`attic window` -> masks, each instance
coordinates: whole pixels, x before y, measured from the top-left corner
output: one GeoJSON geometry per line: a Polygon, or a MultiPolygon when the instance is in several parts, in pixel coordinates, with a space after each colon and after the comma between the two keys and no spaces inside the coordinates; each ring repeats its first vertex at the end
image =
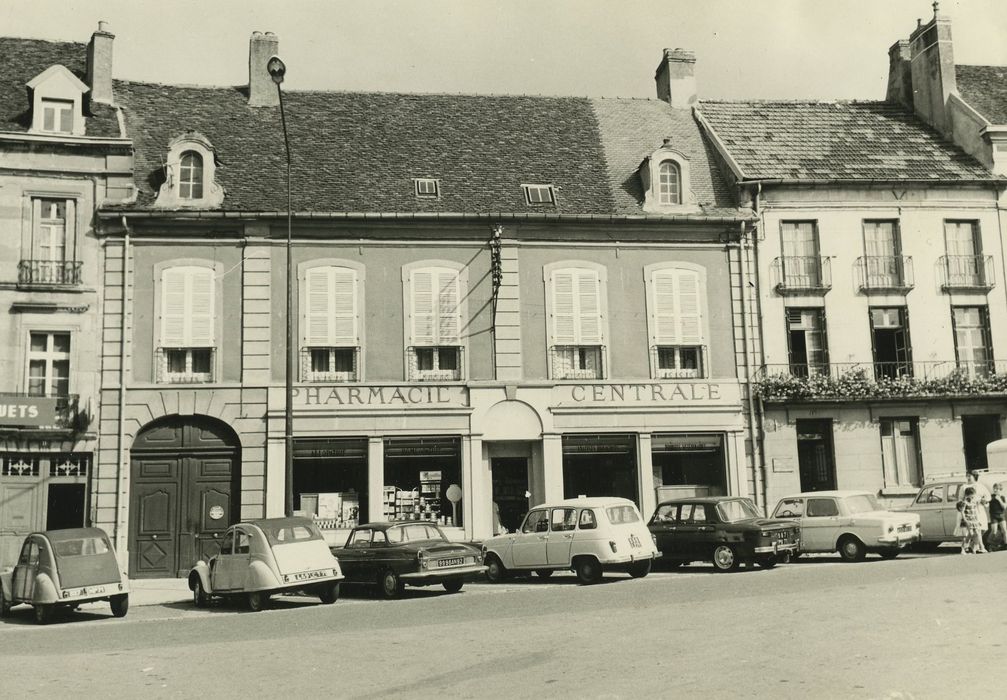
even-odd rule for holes
{"type": "Polygon", "coordinates": [[[554,188],[552,185],[527,184],[522,185],[525,195],[526,203],[531,204],[555,204],[555,197],[554,188]]]}
{"type": "Polygon", "coordinates": [[[46,132],[69,134],[73,132],[73,112],[74,104],[72,100],[59,100],[42,98],[41,103],[43,114],[43,121],[42,130],[46,132]]]}
{"type": "Polygon", "coordinates": [[[440,194],[439,184],[439,180],[431,178],[419,178],[414,179],[415,195],[420,198],[439,198],[440,194]]]}

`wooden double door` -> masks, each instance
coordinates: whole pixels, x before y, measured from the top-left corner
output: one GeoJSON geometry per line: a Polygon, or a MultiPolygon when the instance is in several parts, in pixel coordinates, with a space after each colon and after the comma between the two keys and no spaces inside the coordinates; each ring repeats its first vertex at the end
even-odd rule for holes
{"type": "Polygon", "coordinates": [[[131,452],[129,576],[139,578],[185,576],[197,560],[217,553],[220,538],[237,517],[239,489],[237,484],[239,457],[236,441],[225,427],[197,423],[189,423],[176,419],[141,432],[131,452]]]}

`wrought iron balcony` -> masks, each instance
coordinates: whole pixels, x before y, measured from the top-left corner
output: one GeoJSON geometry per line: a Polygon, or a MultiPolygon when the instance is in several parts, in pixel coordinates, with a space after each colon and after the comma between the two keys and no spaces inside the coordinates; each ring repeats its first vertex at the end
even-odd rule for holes
{"type": "Polygon", "coordinates": [[[360,347],[333,347],[307,346],[300,349],[300,376],[302,382],[352,382],[359,381],[359,363],[360,347]]]}
{"type": "Polygon", "coordinates": [[[946,255],[939,258],[939,269],[941,277],[941,287],[943,291],[988,291],[995,286],[995,270],[992,255],[946,255]]]}
{"type": "Polygon", "coordinates": [[[861,291],[900,292],[906,292],[914,287],[914,275],[913,264],[911,256],[901,255],[891,256],[862,256],[856,259],[856,268],[858,279],[858,286],[861,291]]]}
{"type": "Polygon", "coordinates": [[[18,285],[23,286],[73,286],[81,284],[82,262],[76,261],[26,260],[20,260],[18,267],[18,285]]]}
{"type": "Polygon", "coordinates": [[[37,396],[24,393],[0,392],[0,434],[15,434],[23,436],[39,435],[43,437],[70,434],[86,429],[91,418],[81,405],[79,396],[75,394],[61,395],[37,396]]]}
{"type": "Polygon", "coordinates": [[[782,256],[774,259],[771,267],[775,290],[782,295],[809,294],[823,294],[832,288],[830,258],[821,256],[782,256]]]}

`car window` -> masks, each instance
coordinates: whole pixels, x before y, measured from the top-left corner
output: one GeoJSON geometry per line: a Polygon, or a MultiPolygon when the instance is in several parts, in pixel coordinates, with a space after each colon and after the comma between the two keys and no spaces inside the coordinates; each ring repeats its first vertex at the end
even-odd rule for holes
{"type": "Polygon", "coordinates": [[[366,547],[370,546],[372,531],[371,529],[359,529],[352,532],[350,542],[348,546],[353,547],[366,547]]]}
{"type": "Polygon", "coordinates": [[[385,534],[389,543],[394,544],[402,543],[404,536],[403,529],[398,527],[394,527],[387,530],[385,534]]]}
{"type": "Polygon", "coordinates": [[[548,530],[548,511],[544,510],[536,510],[530,512],[526,518],[521,530],[523,533],[544,532],[548,530]]]}
{"type": "Polygon", "coordinates": [[[554,531],[567,531],[575,529],[577,522],[577,510],[573,508],[557,508],[552,510],[551,515],[551,529],[554,531]]]}
{"type": "Polygon", "coordinates": [[[862,494],[851,496],[844,499],[846,504],[847,511],[852,514],[871,512],[881,510],[881,506],[877,502],[873,495],[867,494],[862,494]]]}
{"type": "Polygon", "coordinates": [[[839,515],[838,507],[834,499],[828,498],[809,498],[807,508],[807,517],[828,517],[839,515]]]}
{"type": "Polygon", "coordinates": [[[372,545],[388,545],[388,541],[385,531],[375,530],[372,537],[372,545]]]}
{"type": "Polygon", "coordinates": [[[663,523],[674,522],[677,518],[678,504],[664,504],[659,506],[655,514],[654,521],[663,523]]]}
{"type": "Polygon", "coordinates": [[[678,523],[683,523],[687,522],[691,519],[693,508],[693,504],[682,504],[680,512],[678,518],[678,523]]]}
{"type": "Polygon", "coordinates": [[[794,498],[782,499],[777,506],[774,512],[774,517],[802,517],[804,513],[804,499],[794,498]]]}
{"type": "Polygon", "coordinates": [[[752,502],[746,498],[741,499],[735,499],[721,502],[717,506],[721,519],[725,522],[737,522],[743,520],[756,518],[760,517],[758,511],[752,502]]]}
{"type": "Polygon", "coordinates": [[[103,538],[97,537],[83,538],[57,541],[54,546],[55,551],[58,557],[81,556],[87,556],[103,554],[109,552],[109,548],[103,538]]]}
{"type": "Polygon", "coordinates": [[[233,554],[233,546],[234,530],[228,530],[225,534],[220,547],[220,554],[225,555],[233,554]]]}
{"type": "Polygon", "coordinates": [[[640,519],[635,506],[624,505],[622,506],[612,506],[605,509],[609,520],[613,524],[627,524],[639,521],[640,519]]]}
{"type": "Polygon", "coordinates": [[[307,540],[312,538],[314,533],[308,527],[299,525],[297,526],[277,528],[273,532],[273,536],[277,543],[281,543],[294,541],[307,540]]]}
{"type": "Polygon", "coordinates": [[[706,506],[703,504],[695,504],[693,508],[692,518],[692,522],[699,523],[703,523],[707,522],[706,506]]]}
{"type": "Polygon", "coordinates": [[[250,551],[250,537],[248,533],[242,530],[236,530],[235,554],[248,554],[250,551]]]}
{"type": "Polygon", "coordinates": [[[597,529],[597,519],[592,509],[583,509],[580,513],[578,524],[579,529],[597,529]]]}
{"type": "MultiPolygon", "coordinates": [[[[18,562],[19,565],[30,565],[32,554],[32,547],[35,546],[33,541],[29,539],[25,541],[18,562]]],[[[37,561],[37,550],[35,556],[35,561],[37,561]]]]}
{"type": "Polygon", "coordinates": [[[940,484],[923,488],[916,499],[916,504],[921,504],[944,503],[944,498],[945,484],[940,484]]]}
{"type": "Polygon", "coordinates": [[[963,482],[958,484],[948,484],[946,500],[950,503],[954,503],[961,499],[960,495],[965,484],[963,482]]]}

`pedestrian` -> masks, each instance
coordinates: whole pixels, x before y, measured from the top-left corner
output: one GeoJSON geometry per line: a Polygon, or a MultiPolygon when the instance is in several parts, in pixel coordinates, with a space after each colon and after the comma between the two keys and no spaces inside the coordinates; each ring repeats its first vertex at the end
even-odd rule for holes
{"type": "Polygon", "coordinates": [[[1007,548],[1007,499],[1003,492],[1003,487],[1002,483],[995,483],[993,487],[989,505],[990,529],[988,540],[992,548],[995,538],[999,541],[997,547],[999,549],[1007,548]]]}
{"type": "Polygon", "coordinates": [[[972,486],[965,486],[961,515],[965,525],[966,533],[962,549],[963,553],[987,553],[983,543],[981,523],[979,516],[979,512],[983,507],[976,496],[976,489],[972,486]]]}
{"type": "Polygon", "coordinates": [[[977,513],[980,521],[980,532],[985,541],[989,527],[988,506],[991,496],[989,489],[979,481],[979,472],[976,470],[967,471],[966,480],[966,487],[972,487],[975,491],[975,496],[979,505],[977,513]]]}

